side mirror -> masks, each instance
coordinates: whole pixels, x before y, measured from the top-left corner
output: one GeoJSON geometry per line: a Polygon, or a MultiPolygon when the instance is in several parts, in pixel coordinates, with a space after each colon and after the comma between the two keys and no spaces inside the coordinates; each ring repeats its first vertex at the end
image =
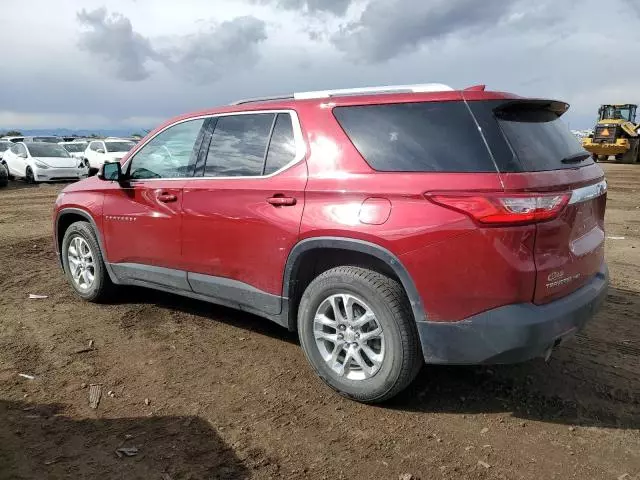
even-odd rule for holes
{"type": "Polygon", "coordinates": [[[100,168],[98,174],[98,178],[105,181],[113,181],[122,182],[123,178],[121,167],[121,164],[118,162],[105,162],[100,168]]]}
{"type": "Polygon", "coordinates": [[[18,153],[18,157],[21,158],[25,159],[27,158],[27,154],[23,152],[19,152],[21,153],[18,153]]]}
{"type": "Polygon", "coordinates": [[[101,154],[105,154],[106,153],[104,149],[97,149],[96,152],[101,154]]]}

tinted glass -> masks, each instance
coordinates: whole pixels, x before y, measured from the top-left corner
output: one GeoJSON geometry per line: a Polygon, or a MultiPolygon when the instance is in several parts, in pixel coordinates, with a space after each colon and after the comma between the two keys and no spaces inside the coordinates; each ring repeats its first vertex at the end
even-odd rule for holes
{"type": "Polygon", "coordinates": [[[173,178],[189,177],[193,174],[196,152],[194,147],[204,121],[203,118],[180,123],[169,128],[158,135],[145,145],[135,154],[130,164],[129,176],[134,179],[173,178]]]}
{"type": "Polygon", "coordinates": [[[269,146],[264,170],[264,174],[268,175],[277,171],[295,159],[296,152],[296,148],[291,117],[288,113],[280,113],[277,117],[269,146]]]}
{"type": "Polygon", "coordinates": [[[31,143],[27,146],[32,157],[56,157],[67,158],[70,156],[66,149],[61,146],[57,144],[54,144],[42,142],[40,143],[31,143]]]}
{"type": "Polygon", "coordinates": [[[506,111],[502,111],[496,115],[502,131],[518,159],[522,171],[537,171],[554,170],[588,165],[593,163],[590,154],[584,150],[579,139],[575,137],[557,114],[551,111],[539,108],[527,108],[510,109],[506,111]],[[572,161],[575,157],[584,156],[581,161],[572,161]]]}
{"type": "Polygon", "coordinates": [[[471,101],[469,105],[483,132],[492,153],[501,172],[520,172],[554,170],[580,167],[592,164],[592,159],[582,147],[580,140],[573,135],[558,115],[550,109],[554,102],[538,102],[498,100],[494,101],[471,101]]]}
{"type": "Polygon", "coordinates": [[[262,175],[266,150],[272,125],[274,118],[274,114],[261,113],[260,114],[235,115],[219,117],[215,126],[206,160],[205,171],[205,176],[257,176],[262,175]]]}
{"type": "Polygon", "coordinates": [[[334,115],[363,157],[373,169],[381,171],[431,172],[495,172],[495,168],[480,134],[464,102],[421,102],[415,103],[338,107],[334,109],[334,115]]]}
{"type": "Polygon", "coordinates": [[[61,145],[69,152],[76,153],[82,152],[86,149],[86,145],[84,144],[78,143],[75,143],[71,144],[65,144],[61,145]]]}
{"type": "Polygon", "coordinates": [[[32,140],[34,142],[54,143],[58,143],[61,139],[57,137],[33,137],[32,140]]]}
{"type": "Polygon", "coordinates": [[[130,141],[123,142],[119,142],[109,141],[105,143],[108,153],[123,152],[127,152],[132,149],[135,144],[134,142],[128,142],[130,141]]]}

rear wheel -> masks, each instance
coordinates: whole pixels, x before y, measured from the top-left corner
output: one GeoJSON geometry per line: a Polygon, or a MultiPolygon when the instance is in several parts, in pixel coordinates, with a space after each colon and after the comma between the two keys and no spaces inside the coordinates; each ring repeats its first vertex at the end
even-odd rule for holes
{"type": "Polygon", "coordinates": [[[87,222],[79,221],[69,226],[64,235],[61,251],[64,269],[69,282],[79,296],[87,301],[98,302],[108,299],[114,287],[107,272],[95,234],[91,225],[87,222]]]}
{"type": "Polygon", "coordinates": [[[391,398],[405,388],[415,377],[423,362],[416,326],[407,297],[398,282],[377,272],[357,267],[345,266],[332,269],[318,276],[306,289],[301,300],[298,315],[298,325],[301,344],[308,360],[318,375],[331,387],[343,395],[358,401],[370,403],[380,402],[391,398]]]}

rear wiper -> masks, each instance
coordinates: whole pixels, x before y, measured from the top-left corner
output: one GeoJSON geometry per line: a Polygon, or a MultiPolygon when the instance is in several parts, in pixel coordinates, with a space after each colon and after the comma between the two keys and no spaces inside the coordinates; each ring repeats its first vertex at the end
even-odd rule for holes
{"type": "Polygon", "coordinates": [[[587,159],[592,155],[584,151],[584,153],[580,153],[566,157],[561,160],[562,163],[578,163],[587,159]]]}

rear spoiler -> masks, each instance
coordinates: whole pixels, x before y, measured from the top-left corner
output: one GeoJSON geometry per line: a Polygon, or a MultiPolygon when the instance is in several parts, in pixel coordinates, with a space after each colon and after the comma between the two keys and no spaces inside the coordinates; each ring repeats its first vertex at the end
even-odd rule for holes
{"type": "Polygon", "coordinates": [[[554,113],[559,117],[566,113],[570,106],[570,105],[564,102],[554,100],[534,99],[518,99],[520,100],[508,101],[494,108],[494,113],[512,113],[516,111],[537,110],[545,110],[554,113]]]}

